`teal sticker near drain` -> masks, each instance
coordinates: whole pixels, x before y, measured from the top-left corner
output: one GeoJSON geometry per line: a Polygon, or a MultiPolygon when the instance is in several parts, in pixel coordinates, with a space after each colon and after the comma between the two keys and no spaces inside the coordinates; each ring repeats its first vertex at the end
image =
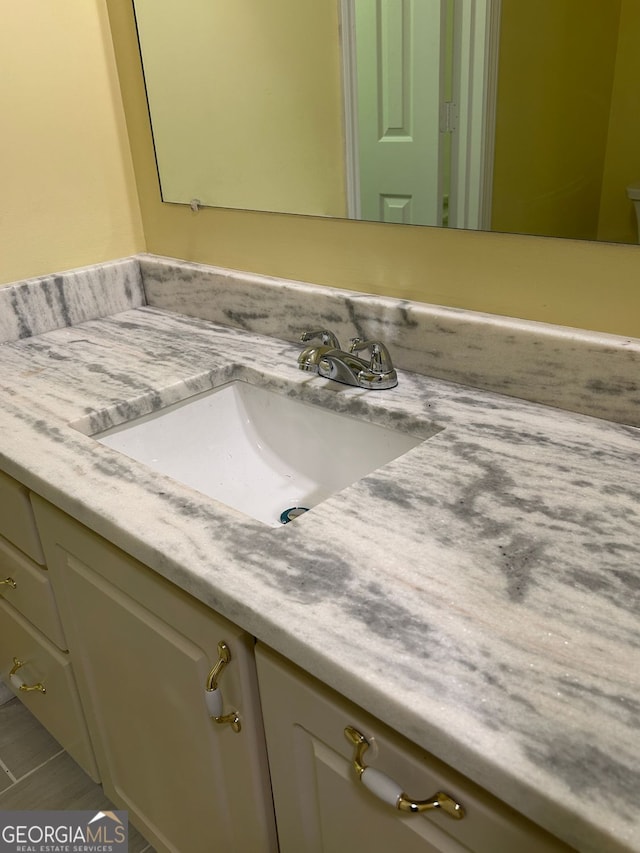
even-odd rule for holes
{"type": "Polygon", "coordinates": [[[309,508],[303,507],[292,507],[283,511],[280,516],[280,521],[282,524],[286,524],[292,521],[309,510],[309,508]]]}

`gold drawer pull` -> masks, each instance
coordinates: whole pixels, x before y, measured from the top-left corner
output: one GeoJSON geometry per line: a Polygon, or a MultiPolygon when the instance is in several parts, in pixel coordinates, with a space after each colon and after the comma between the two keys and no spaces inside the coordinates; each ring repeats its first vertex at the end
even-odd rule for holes
{"type": "Polygon", "coordinates": [[[46,689],[43,684],[39,683],[32,685],[27,685],[20,676],[15,673],[26,664],[14,656],[13,661],[14,667],[9,671],[9,676],[12,684],[21,691],[28,692],[38,691],[44,694],[46,693],[46,689]]]}
{"type": "Polygon", "coordinates": [[[3,586],[8,586],[13,589],[15,590],[17,586],[14,580],[10,577],[7,577],[3,579],[0,579],[0,587],[3,586]]]}
{"type": "Polygon", "coordinates": [[[444,792],[438,792],[426,800],[412,800],[393,779],[375,768],[364,764],[363,757],[370,744],[363,734],[349,725],[344,731],[347,738],[355,747],[354,766],[360,780],[369,790],[385,802],[404,812],[414,814],[435,809],[440,809],[453,819],[460,820],[465,816],[465,808],[444,792]]]}
{"type": "Polygon", "coordinates": [[[231,662],[231,653],[227,644],[222,640],[218,645],[218,660],[208,675],[205,690],[205,701],[210,715],[216,723],[223,725],[229,724],[234,732],[238,733],[242,729],[239,714],[235,711],[222,715],[222,694],[218,686],[218,681],[224,669],[231,662]]]}

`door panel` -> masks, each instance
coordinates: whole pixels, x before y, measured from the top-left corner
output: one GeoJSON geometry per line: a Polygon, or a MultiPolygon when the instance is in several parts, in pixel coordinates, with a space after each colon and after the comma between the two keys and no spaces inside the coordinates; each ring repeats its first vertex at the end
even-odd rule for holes
{"type": "Polygon", "coordinates": [[[440,161],[441,45],[445,0],[355,0],[361,214],[363,219],[410,224],[438,225],[442,220],[440,161]]]}

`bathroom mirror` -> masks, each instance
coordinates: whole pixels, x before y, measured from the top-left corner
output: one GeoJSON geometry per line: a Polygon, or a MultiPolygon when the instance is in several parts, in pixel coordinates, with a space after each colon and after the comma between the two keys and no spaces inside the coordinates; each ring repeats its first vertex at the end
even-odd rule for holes
{"type": "Polygon", "coordinates": [[[636,82],[640,76],[640,4],[635,0],[252,0],[182,0],[133,0],[163,202],[371,220],[401,224],[461,227],[615,242],[637,243],[636,219],[625,188],[640,178],[640,112],[637,108],[636,82]]]}

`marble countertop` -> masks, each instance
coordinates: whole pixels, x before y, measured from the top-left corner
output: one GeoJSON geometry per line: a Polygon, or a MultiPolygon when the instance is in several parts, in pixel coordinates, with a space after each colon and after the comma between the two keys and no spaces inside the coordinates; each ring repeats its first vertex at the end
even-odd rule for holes
{"type": "Polygon", "coordinates": [[[640,432],[636,429],[403,371],[396,390],[365,393],[296,370],[297,347],[286,342],[165,310],[144,306],[0,345],[0,467],[36,491],[581,851],[640,851],[640,569],[640,432]],[[222,382],[243,365],[262,374],[262,383],[358,416],[432,435],[419,446],[282,528],[269,527],[150,470],[82,433],[113,424],[222,382]]]}

